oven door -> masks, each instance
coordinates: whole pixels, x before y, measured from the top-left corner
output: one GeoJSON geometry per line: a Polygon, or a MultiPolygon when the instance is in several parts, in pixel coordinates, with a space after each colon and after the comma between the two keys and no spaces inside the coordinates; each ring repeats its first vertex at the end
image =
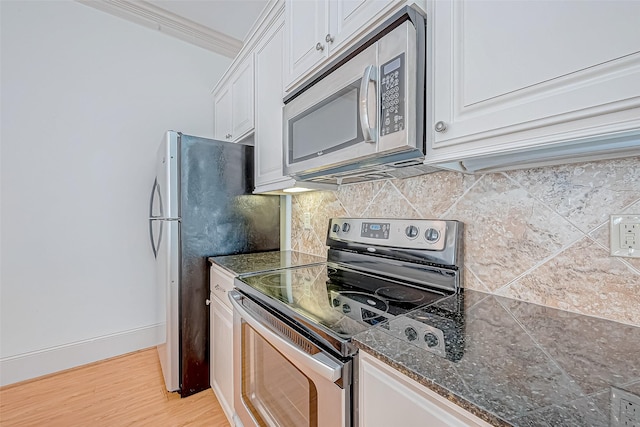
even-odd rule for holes
{"type": "Polygon", "coordinates": [[[236,424],[246,427],[257,426],[326,427],[351,425],[351,361],[344,362],[324,351],[286,323],[278,316],[237,291],[230,291],[229,297],[234,307],[234,404],[236,424]]]}

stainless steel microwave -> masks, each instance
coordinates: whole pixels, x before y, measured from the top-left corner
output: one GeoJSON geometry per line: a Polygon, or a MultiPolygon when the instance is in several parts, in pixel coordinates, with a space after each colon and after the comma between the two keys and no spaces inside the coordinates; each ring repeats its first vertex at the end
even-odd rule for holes
{"type": "Polygon", "coordinates": [[[433,171],[431,167],[423,165],[425,151],[426,19],[419,11],[411,7],[406,7],[391,18],[382,26],[309,80],[305,86],[285,98],[283,113],[284,173],[301,181],[312,181],[338,184],[394,177],[406,177],[433,171]]]}

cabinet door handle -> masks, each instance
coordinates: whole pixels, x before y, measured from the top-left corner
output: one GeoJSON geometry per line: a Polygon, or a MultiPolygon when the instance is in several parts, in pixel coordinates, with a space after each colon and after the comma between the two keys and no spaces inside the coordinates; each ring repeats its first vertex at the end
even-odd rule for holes
{"type": "Polygon", "coordinates": [[[225,137],[227,139],[229,139],[233,136],[230,134],[226,134],[225,137]]]}
{"type": "Polygon", "coordinates": [[[315,47],[317,51],[322,51],[324,50],[324,46],[319,42],[318,42],[315,47]]]}
{"type": "Polygon", "coordinates": [[[325,38],[325,41],[328,43],[333,43],[334,39],[330,34],[327,34],[325,38]]]}
{"type": "Polygon", "coordinates": [[[436,132],[444,132],[447,130],[447,126],[445,122],[441,121],[439,121],[435,124],[434,128],[436,132]]]}

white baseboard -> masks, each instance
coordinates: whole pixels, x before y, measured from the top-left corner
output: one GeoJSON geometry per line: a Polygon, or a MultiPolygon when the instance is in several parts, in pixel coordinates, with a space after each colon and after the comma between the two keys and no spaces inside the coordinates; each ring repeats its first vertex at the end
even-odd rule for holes
{"type": "Polygon", "coordinates": [[[81,341],[0,359],[0,386],[11,384],[79,366],[146,348],[155,346],[164,340],[165,324],[163,323],[81,341]]]}

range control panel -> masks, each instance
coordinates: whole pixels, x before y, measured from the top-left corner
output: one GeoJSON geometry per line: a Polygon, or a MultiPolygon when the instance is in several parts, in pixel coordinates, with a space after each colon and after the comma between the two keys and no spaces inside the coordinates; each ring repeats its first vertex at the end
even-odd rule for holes
{"type": "Polygon", "coordinates": [[[334,239],[366,244],[388,246],[396,248],[419,249],[426,249],[438,251],[444,250],[447,239],[447,221],[440,220],[404,219],[367,219],[345,218],[334,218],[330,220],[329,237],[334,239]]]}

